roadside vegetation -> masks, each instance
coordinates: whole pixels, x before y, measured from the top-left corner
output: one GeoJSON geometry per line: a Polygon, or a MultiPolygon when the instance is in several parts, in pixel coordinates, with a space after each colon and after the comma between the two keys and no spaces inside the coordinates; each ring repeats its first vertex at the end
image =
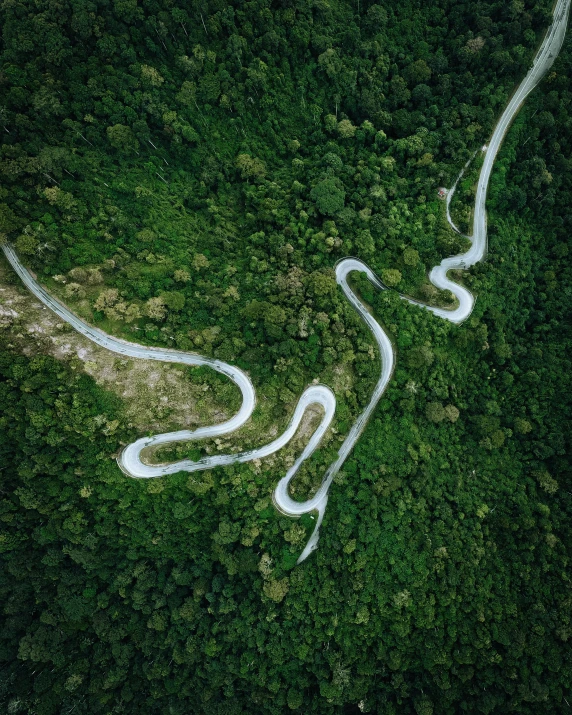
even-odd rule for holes
{"type": "Polygon", "coordinates": [[[474,208],[477,185],[480,172],[484,159],[484,151],[478,150],[470,164],[464,172],[458,183],[454,194],[451,199],[449,208],[451,218],[455,226],[465,235],[472,235],[473,228],[474,208]]]}
{"type": "MultiPolygon", "coordinates": [[[[95,381],[98,371],[30,349],[5,319],[0,335],[0,420],[1,554],[0,702],[6,712],[44,715],[305,713],[454,715],[461,713],[563,713],[572,682],[567,640],[572,636],[568,568],[571,540],[570,410],[572,273],[570,268],[572,48],[569,37],[560,57],[510,129],[490,182],[488,260],[463,276],[478,298],[472,317],[462,326],[451,325],[356,276],[355,286],[397,345],[395,377],[358,444],[332,486],[318,551],[299,567],[293,567],[314,524],[310,515],[295,521],[276,514],[270,494],[307,437],[308,423],[297,443],[261,462],[155,480],[128,480],[113,459],[122,445],[140,436],[130,403],[95,381]]],[[[298,498],[311,493],[369,395],[380,369],[371,338],[335,284],[333,265],[350,253],[368,262],[390,287],[443,305],[448,301],[425,280],[428,269],[465,244],[447,225],[437,188],[450,185],[469,156],[485,142],[515,83],[524,75],[552,11],[549,2],[321,2],[247,3],[65,2],[2,5],[0,231],[51,291],[100,328],[137,342],[192,350],[234,363],[251,373],[260,401],[248,433],[220,443],[176,446],[157,455],[172,459],[210,449],[248,448],[285,424],[302,389],[317,378],[337,391],[338,407],[331,435],[292,483],[298,498]]],[[[198,425],[213,422],[212,409],[235,410],[228,383],[210,370],[185,375],[198,425]]]]}

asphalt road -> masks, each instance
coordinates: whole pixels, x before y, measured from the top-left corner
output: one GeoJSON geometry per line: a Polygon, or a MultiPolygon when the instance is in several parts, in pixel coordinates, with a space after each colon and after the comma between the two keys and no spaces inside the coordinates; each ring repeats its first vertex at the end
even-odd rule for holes
{"type": "MultiPolygon", "coordinates": [[[[141,359],[180,363],[193,366],[208,366],[232,380],[241,391],[243,402],[237,414],[228,421],[212,426],[200,428],[194,431],[184,430],[162,434],[138,440],[139,448],[176,441],[221,436],[235,431],[249,419],[255,406],[256,400],[254,388],[248,375],[238,368],[218,360],[187,352],[144,346],[119,339],[109,335],[85,322],[44,289],[22,264],[12,246],[5,243],[2,247],[6,257],[27,288],[43,303],[78,332],[102,347],[120,355],[141,359]]],[[[142,475],[129,471],[128,465],[120,465],[132,476],[160,476],[159,473],[142,475]]]]}
{"type": "MultiPolygon", "coordinates": [[[[378,347],[381,359],[380,376],[367,406],[358,417],[339,449],[337,457],[327,470],[321,485],[313,497],[303,502],[294,501],[288,494],[288,486],[302,464],[318,447],[334,416],[336,404],[335,395],[326,385],[313,385],[305,390],[285,431],[273,441],[263,446],[239,453],[209,456],[198,461],[186,460],[156,465],[147,464],[140,456],[145,449],[180,441],[193,441],[227,435],[239,429],[252,415],[256,401],[254,388],[248,375],[235,366],[193,353],[144,346],[114,338],[87,324],[46,291],[20,262],[13,248],[5,243],[2,247],[7,259],[28,289],[49,308],[80,333],[102,347],[129,357],[199,366],[205,365],[228,377],[242,392],[242,405],[236,415],[225,422],[191,431],[181,430],[142,438],[127,446],[118,457],[118,465],[128,476],[136,478],[157,478],[183,470],[190,472],[254,460],[270,455],[285,446],[295,434],[305,412],[312,405],[318,405],[323,411],[322,419],[302,453],[278,484],[273,495],[274,504],[282,513],[295,517],[316,511],[318,516],[313,534],[298,560],[303,561],[317,546],[320,526],[325,512],[330,485],[356,443],[391,379],[394,366],[394,350],[387,335],[348,284],[348,275],[354,271],[363,272],[377,289],[384,290],[385,286],[367,265],[355,258],[345,258],[336,265],[336,279],[347,298],[370,329],[378,347]]],[[[473,310],[474,298],[468,290],[448,278],[446,273],[453,269],[466,269],[483,259],[487,250],[486,195],[491,171],[501,143],[513,119],[526,97],[538,83],[552,65],[561,48],[565,34],[571,0],[558,0],[551,25],[528,73],[516,91],[496,126],[487,149],[477,188],[471,249],[464,254],[447,258],[431,270],[430,280],[436,287],[450,290],[458,299],[458,308],[450,310],[428,306],[402,295],[407,301],[421,306],[443,318],[457,324],[465,320],[473,310]]]]}
{"type": "MultiPolygon", "coordinates": [[[[536,86],[551,67],[559,53],[565,37],[571,0],[558,0],[554,10],[553,21],[534,59],[530,70],[512,97],[496,126],[487,148],[476,191],[471,248],[466,253],[444,259],[440,264],[432,269],[429,276],[431,283],[441,289],[450,290],[458,299],[458,305],[454,310],[425,306],[433,313],[456,324],[463,322],[472,312],[475,299],[468,290],[448,278],[447,272],[454,269],[464,270],[483,260],[487,250],[487,222],[485,205],[490,175],[500,146],[507,131],[525,99],[536,86]]],[[[456,229],[451,220],[451,225],[456,229]]]]}
{"type": "Polygon", "coordinates": [[[327,470],[320,487],[312,498],[303,502],[297,502],[290,497],[288,491],[289,484],[299,468],[299,464],[295,464],[279,482],[274,492],[273,499],[278,510],[287,515],[296,517],[306,513],[318,511],[318,518],[311,537],[297,562],[302,562],[317,546],[319,535],[319,528],[323,518],[327,504],[330,485],[359,438],[386,388],[392,375],[394,366],[394,351],[388,336],[351,288],[347,280],[350,273],[356,271],[364,273],[373,285],[382,291],[386,287],[366,264],[355,258],[344,258],[336,266],[336,278],[345,295],[368,326],[377,344],[381,359],[380,376],[367,406],[358,417],[339,449],[337,458],[327,470]]]}

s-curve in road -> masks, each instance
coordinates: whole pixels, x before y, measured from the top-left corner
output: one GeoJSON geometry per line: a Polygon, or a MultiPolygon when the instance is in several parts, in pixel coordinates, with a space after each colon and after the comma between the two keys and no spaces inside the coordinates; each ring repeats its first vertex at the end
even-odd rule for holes
{"type": "Polygon", "coordinates": [[[322,385],[312,385],[302,394],[291,420],[285,432],[271,443],[250,451],[233,454],[209,456],[196,462],[184,460],[167,464],[151,465],[141,461],[142,450],[179,441],[190,441],[216,437],[234,432],[250,418],[255,405],[255,392],[249,376],[237,367],[214,359],[187,352],[143,346],[112,337],[85,322],[45,290],[21,263],[13,248],[6,243],[2,247],[6,257],[27,288],[42,302],[77,331],[100,346],[113,352],[130,357],[165,362],[172,362],[195,366],[208,366],[232,380],[242,392],[242,406],[232,418],[222,423],[193,430],[183,430],[165,433],[139,439],[124,449],[118,458],[119,467],[129,476],[136,478],[147,478],[160,477],[180,471],[195,471],[247,461],[267,456],[283,447],[294,435],[307,408],[317,404],[323,411],[322,420],[297,463],[296,472],[302,462],[316,449],[331,421],[335,412],[336,400],[330,388],[322,385]]]}
{"type": "Polygon", "coordinates": [[[433,313],[454,323],[461,323],[471,314],[475,299],[467,289],[451,280],[447,276],[448,271],[458,269],[464,270],[479,262],[484,258],[487,248],[487,225],[485,204],[490,176],[498,151],[509,127],[529,93],[534,89],[553,64],[561,49],[565,37],[571,0],[558,0],[554,9],[553,20],[534,59],[530,70],[515,92],[496,125],[486,151],[478,182],[475,201],[471,248],[464,254],[446,258],[430,272],[430,281],[438,288],[451,291],[457,299],[458,305],[454,310],[425,306],[433,313]]]}
{"type": "Polygon", "coordinates": [[[297,563],[301,563],[317,547],[320,526],[326,509],[330,485],[356,443],[384,392],[392,376],[394,365],[394,352],[390,339],[359,298],[353,291],[348,283],[348,275],[353,271],[365,273],[370,282],[380,290],[387,289],[370,268],[357,258],[344,258],[336,266],[336,279],[348,299],[369,328],[377,344],[381,359],[381,372],[373,393],[366,407],[359,416],[341,445],[337,457],[327,470],[320,487],[312,498],[304,502],[297,502],[290,497],[288,491],[289,484],[295,473],[291,469],[278,484],[274,493],[274,503],[282,513],[294,517],[314,511],[318,511],[318,518],[313,532],[297,563]]]}
{"type": "MultiPolygon", "coordinates": [[[[314,496],[303,502],[297,502],[289,496],[289,485],[303,462],[317,449],[334,417],[336,402],[333,392],[325,385],[312,385],[303,392],[284,433],[268,444],[246,452],[210,456],[197,461],[183,460],[167,464],[149,464],[141,457],[144,450],[173,442],[205,439],[230,434],[242,426],[250,417],[255,406],[255,392],[249,377],[239,368],[217,360],[186,352],[148,347],[114,338],[87,324],[46,291],[20,262],[12,247],[4,243],[2,247],[8,260],[29,290],[48,307],[80,333],[104,348],[129,357],[199,366],[206,365],[226,376],[238,386],[242,395],[242,405],[236,415],[225,422],[191,431],[183,430],[141,438],[125,448],[118,459],[119,466],[129,476],[137,478],[161,477],[182,470],[190,472],[249,461],[267,456],[285,446],[294,436],[305,412],[312,405],[318,405],[323,412],[322,418],[302,453],[278,484],[273,495],[275,506],[283,513],[294,517],[316,511],[318,515],[313,533],[297,562],[303,561],[317,546],[320,526],[325,512],[330,485],[359,438],[391,379],[395,357],[391,342],[382,328],[348,284],[348,275],[353,272],[362,272],[377,289],[384,290],[385,286],[368,266],[357,258],[345,258],[336,265],[336,279],[342,291],[371,331],[378,348],[381,360],[380,375],[368,404],[358,417],[339,449],[336,458],[326,471],[321,485],[314,496]]],[[[485,205],[488,184],[493,164],[507,130],[525,98],[538,83],[553,63],[561,48],[565,34],[571,0],[558,0],[555,7],[553,21],[527,75],[516,91],[495,128],[488,147],[479,179],[475,203],[472,244],[467,253],[447,258],[431,270],[430,279],[437,288],[449,290],[456,296],[459,305],[454,310],[432,307],[402,295],[403,300],[416,304],[453,323],[460,323],[470,315],[475,299],[469,291],[447,277],[448,270],[468,268],[484,258],[487,245],[487,231],[485,205]]]]}
{"type": "MultiPolygon", "coordinates": [[[[144,346],[122,340],[111,336],[85,322],[44,289],[21,263],[12,246],[5,243],[2,247],[7,259],[26,287],[43,303],[78,332],[102,347],[116,353],[130,357],[165,362],[181,363],[193,366],[208,366],[225,375],[235,383],[241,391],[243,400],[240,410],[234,417],[227,421],[214,426],[201,428],[193,432],[186,430],[167,433],[171,438],[163,440],[159,443],[219,436],[235,431],[249,419],[255,406],[255,391],[249,377],[240,369],[220,361],[192,353],[144,346]]],[[[149,440],[154,440],[166,435],[160,435],[149,440]]],[[[130,476],[141,476],[136,473],[130,476]]]]}
{"type": "Polygon", "coordinates": [[[117,339],[86,323],[45,290],[21,263],[12,247],[5,243],[2,247],[6,257],[27,288],[42,302],[77,331],[100,346],[116,353],[130,357],[202,366],[206,365],[229,377],[241,390],[243,401],[240,410],[233,418],[217,425],[203,427],[193,431],[185,430],[164,433],[139,439],[125,448],[118,457],[118,464],[124,473],[133,478],[157,478],[180,471],[192,472],[249,461],[266,457],[284,447],[294,436],[306,410],[312,405],[319,406],[323,412],[322,419],[301,454],[278,485],[274,493],[275,506],[286,515],[297,516],[314,511],[318,511],[318,520],[311,538],[299,559],[304,560],[317,546],[320,525],[326,508],[328,491],[332,481],[355,444],[388,384],[393,370],[394,352],[389,338],[349,286],[347,278],[352,271],[364,272],[373,285],[381,289],[386,288],[365,263],[353,258],[342,259],[336,267],[337,281],[347,297],[371,330],[381,355],[381,374],[372,397],[340,447],[337,458],[329,468],[317,493],[307,502],[296,502],[288,495],[288,486],[305,460],[317,449],[335,414],[336,400],[330,388],[323,385],[312,385],[303,392],[286,429],[278,438],[263,446],[239,453],[209,456],[197,461],[183,460],[166,464],[149,464],[141,457],[144,450],[179,441],[193,441],[225,435],[235,431],[249,419],[255,406],[255,392],[249,377],[238,368],[220,361],[187,352],[149,347],[117,339]]]}

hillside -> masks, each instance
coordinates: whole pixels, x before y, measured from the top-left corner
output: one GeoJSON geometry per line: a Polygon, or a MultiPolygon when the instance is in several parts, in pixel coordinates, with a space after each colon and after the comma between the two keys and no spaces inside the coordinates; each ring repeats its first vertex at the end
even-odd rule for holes
{"type": "MultiPolygon", "coordinates": [[[[450,229],[438,188],[451,186],[463,166],[487,141],[512,92],[526,73],[553,14],[549,2],[356,2],[329,0],[226,2],[15,0],[1,5],[0,110],[0,232],[44,285],[83,319],[114,336],[145,345],[191,351],[237,365],[251,377],[258,398],[252,420],[228,438],[165,446],[153,459],[168,461],[257,448],[283,431],[303,390],[315,381],[332,387],[337,400],[335,418],[322,444],[293,480],[292,495],[301,500],[313,493],[375,387],[381,359],[370,333],[336,283],[334,267],[346,255],[365,260],[391,290],[379,292],[357,273],[351,282],[396,348],[396,371],[363,435],[332,484],[317,552],[295,565],[313,528],[312,518],[289,519],[273,508],[272,491],[305,445],[319,415],[310,413],[293,442],[267,460],[145,481],[126,478],[114,460],[122,447],[147,433],[220,421],[239,409],[239,390],[207,367],[173,369],[169,390],[154,396],[149,369],[125,362],[81,362],[60,349],[67,328],[55,325],[56,348],[37,336],[38,314],[0,305],[0,439],[2,615],[0,701],[5,712],[39,714],[334,713],[338,714],[565,713],[572,682],[568,559],[572,547],[570,437],[572,271],[569,262],[572,215],[572,42],[569,35],[556,63],[519,112],[496,161],[488,194],[488,259],[457,278],[478,297],[470,319],[457,326],[400,299],[399,292],[448,309],[455,301],[428,281],[428,271],[446,256],[466,250],[470,242],[450,229]]],[[[477,162],[457,191],[451,209],[466,230],[474,200],[477,162]]],[[[1,279],[14,292],[19,281],[3,263],[1,279]]]]}

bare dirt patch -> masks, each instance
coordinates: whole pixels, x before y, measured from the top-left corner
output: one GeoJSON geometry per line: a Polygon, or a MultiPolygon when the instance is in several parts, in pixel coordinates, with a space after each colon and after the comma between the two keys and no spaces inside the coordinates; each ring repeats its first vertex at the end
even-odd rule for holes
{"type": "Polygon", "coordinates": [[[12,279],[9,269],[2,260],[0,264],[0,331],[8,345],[27,355],[42,353],[51,355],[57,359],[70,361],[95,379],[97,383],[119,395],[123,400],[129,425],[142,432],[153,432],[195,427],[201,424],[216,423],[229,417],[222,405],[217,403],[214,393],[205,389],[204,385],[192,380],[189,369],[184,366],[152,361],[123,359],[111,352],[101,348],[74,331],[12,279]]]}
{"type": "MultiPolygon", "coordinates": [[[[26,355],[47,354],[69,363],[93,377],[97,383],[119,396],[124,404],[127,426],[132,427],[141,435],[184,429],[193,429],[201,425],[218,423],[230,418],[229,400],[216,395],[216,389],[192,376],[193,369],[183,365],[125,358],[99,347],[75,331],[43,305],[18,282],[4,260],[0,258],[0,333],[7,345],[26,355]]],[[[207,453],[237,452],[270,442],[284,429],[295,407],[297,400],[286,406],[278,422],[272,406],[274,396],[268,399],[262,386],[258,390],[260,403],[267,403],[264,410],[258,412],[234,435],[221,439],[174,445],[165,452],[165,447],[160,452],[172,459],[181,459],[189,449],[199,446],[207,453]]],[[[281,452],[264,459],[265,469],[276,467],[282,471],[292,465],[321,419],[321,410],[311,407],[304,416],[293,440],[281,452]]],[[[351,373],[336,367],[332,381],[335,387],[348,389],[353,381],[351,373]]],[[[325,440],[327,444],[337,432],[329,429],[325,440]]],[[[257,473],[261,467],[260,460],[254,460],[253,469],[257,473]]],[[[154,453],[147,456],[153,462],[154,453]]]]}

